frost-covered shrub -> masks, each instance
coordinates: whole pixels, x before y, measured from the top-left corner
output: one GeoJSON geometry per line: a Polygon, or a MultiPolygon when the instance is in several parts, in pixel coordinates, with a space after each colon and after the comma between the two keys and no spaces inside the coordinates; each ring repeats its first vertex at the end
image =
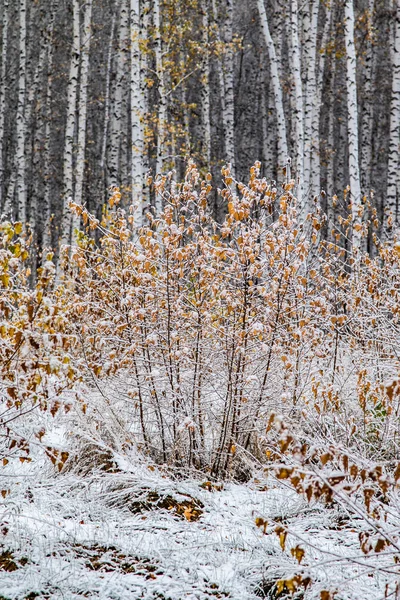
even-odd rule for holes
{"type": "MultiPolygon", "coordinates": [[[[73,386],[78,377],[71,362],[70,350],[74,342],[67,332],[68,326],[62,298],[53,291],[55,270],[51,254],[43,257],[42,265],[37,271],[34,286],[30,283],[31,267],[30,239],[22,223],[4,221],[0,226],[0,457],[4,466],[13,458],[18,458],[21,462],[30,461],[31,442],[39,443],[45,432],[39,420],[35,418],[36,412],[48,413],[54,416],[63,404],[62,394],[73,386]]],[[[66,453],[61,453],[48,446],[47,453],[55,464],[61,469],[67,457],[66,453]]],[[[68,411],[69,405],[64,403],[63,408],[68,411]]]]}
{"type": "Polygon", "coordinates": [[[292,181],[284,184],[280,192],[259,176],[259,164],[252,168],[248,184],[233,182],[228,168],[223,170],[225,186],[220,192],[228,211],[221,225],[211,217],[208,198],[213,191],[209,175],[202,181],[196,168],[190,164],[183,184],[174,183],[172,175],[156,181],[156,194],[162,198],[164,209],[159,216],[148,215],[148,224],[137,229],[132,214],[118,207],[120,193],[114,193],[101,223],[82,206],[72,207],[87,227],[65,259],[64,295],[71,332],[79,340],[78,369],[87,369],[92,381],[107,385],[109,399],[122,420],[127,436],[160,462],[209,470],[214,476],[227,475],[238,469],[245,473],[246,456],[264,460],[268,452],[265,428],[273,411],[301,424],[302,436],[334,435],[340,443],[348,444],[358,436],[368,453],[377,440],[385,439],[388,453],[395,448],[393,413],[399,394],[387,392],[396,373],[395,349],[399,336],[398,287],[395,282],[400,258],[396,248],[381,248],[377,259],[345,252],[342,246],[319,239],[325,219],[317,204],[305,223],[299,225],[292,181]],[[94,228],[98,242],[88,233],[94,228]]]}

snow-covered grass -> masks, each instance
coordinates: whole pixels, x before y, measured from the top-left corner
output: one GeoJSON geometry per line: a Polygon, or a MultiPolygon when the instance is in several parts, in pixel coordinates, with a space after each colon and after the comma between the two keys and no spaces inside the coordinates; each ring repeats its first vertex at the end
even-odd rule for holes
{"type": "Polygon", "coordinates": [[[298,573],[311,576],[312,584],[294,597],[319,598],[321,590],[336,591],[335,599],[366,600],[384,598],[386,583],[391,579],[363,564],[354,523],[348,522],[338,508],[327,509],[316,503],[310,505],[288,487],[261,474],[246,484],[226,483],[221,486],[204,485],[205,480],[188,479],[180,480],[136,455],[115,455],[117,467],[114,472],[95,471],[79,477],[73,471],[58,474],[38,455],[32,462],[16,466],[10,463],[2,472],[2,488],[10,490],[1,503],[0,599],[48,598],[55,599],[93,598],[123,600],[148,599],[196,599],[229,598],[233,600],[254,599],[258,597],[277,598],[275,582],[298,573]],[[289,529],[284,552],[281,548],[275,527],[283,523],[289,529]],[[289,550],[297,545],[305,548],[305,556],[300,566],[289,550]],[[254,523],[258,516],[268,520],[265,532],[254,523]]]}

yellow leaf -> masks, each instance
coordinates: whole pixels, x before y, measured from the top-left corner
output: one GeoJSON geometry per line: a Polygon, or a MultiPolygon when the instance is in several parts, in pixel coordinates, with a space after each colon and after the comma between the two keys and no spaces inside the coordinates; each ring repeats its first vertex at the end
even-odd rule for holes
{"type": "Polygon", "coordinates": [[[285,587],[285,580],[279,580],[276,582],[277,594],[278,595],[279,595],[284,591],[285,587]]]}
{"type": "Polygon", "coordinates": [[[11,276],[7,273],[3,273],[0,277],[0,279],[4,287],[7,288],[9,287],[10,277],[11,276]]]}
{"type": "Polygon", "coordinates": [[[16,222],[14,226],[14,230],[16,235],[20,235],[22,232],[23,227],[21,222],[16,222]]]}
{"type": "Polygon", "coordinates": [[[300,546],[296,546],[296,547],[291,549],[291,553],[299,563],[300,564],[304,556],[305,552],[300,546]]]}

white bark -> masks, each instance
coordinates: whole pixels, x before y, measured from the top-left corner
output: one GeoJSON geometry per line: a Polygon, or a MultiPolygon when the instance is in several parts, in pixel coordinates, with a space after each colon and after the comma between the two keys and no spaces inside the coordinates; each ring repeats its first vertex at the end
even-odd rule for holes
{"type": "Polygon", "coordinates": [[[115,92],[111,107],[110,142],[108,156],[108,184],[110,187],[119,186],[121,179],[121,170],[120,149],[123,130],[123,99],[125,91],[124,86],[128,56],[128,50],[127,45],[129,37],[129,13],[127,4],[127,0],[120,0],[120,16],[116,76],[114,88],[115,92]]]}
{"type": "Polygon", "coordinates": [[[52,103],[53,93],[53,82],[52,73],[53,67],[54,45],[53,35],[54,27],[55,14],[58,2],[58,0],[54,0],[53,5],[53,10],[49,28],[49,38],[47,48],[47,87],[45,104],[46,118],[44,137],[44,190],[43,213],[43,229],[42,242],[43,248],[51,248],[51,159],[50,150],[51,128],[52,103]]]}
{"type": "Polygon", "coordinates": [[[352,202],[353,226],[353,247],[357,249],[360,247],[361,239],[361,218],[360,214],[361,198],[358,144],[358,117],[357,94],[356,71],[356,57],[354,39],[354,11],[353,0],[346,0],[344,8],[345,12],[344,20],[345,32],[346,58],[347,74],[347,98],[348,120],[348,138],[350,191],[352,202]]]}
{"type": "MultiPolygon", "coordinates": [[[[78,137],[76,162],[75,185],[74,201],[80,205],[82,202],[82,196],[84,175],[86,142],[87,110],[88,83],[91,32],[92,0],[87,0],[84,9],[84,19],[82,41],[80,54],[81,54],[79,86],[78,119],[78,137]]],[[[73,214],[72,223],[72,234],[75,229],[79,227],[80,222],[80,218],[73,214]]]]}
{"type": "Polygon", "coordinates": [[[306,5],[306,11],[304,21],[304,48],[305,70],[306,79],[305,83],[304,112],[304,193],[312,197],[319,192],[319,184],[316,188],[315,184],[319,179],[319,160],[315,160],[315,156],[318,152],[319,132],[316,126],[316,116],[319,112],[317,102],[317,87],[316,72],[317,60],[316,51],[318,22],[319,0],[312,0],[310,6],[306,5]],[[318,173],[314,173],[317,168],[318,173]]]}
{"type": "Polygon", "coordinates": [[[335,228],[336,218],[336,211],[333,205],[333,196],[335,193],[335,176],[334,172],[335,156],[336,150],[334,146],[334,126],[335,122],[334,117],[334,105],[336,66],[336,59],[333,55],[332,59],[331,70],[331,79],[329,93],[328,133],[327,144],[327,198],[327,217],[328,239],[332,238],[331,232],[335,228]]]}
{"type": "Polygon", "coordinates": [[[111,30],[108,50],[107,59],[107,70],[105,88],[104,111],[104,121],[101,151],[100,166],[104,175],[105,163],[106,165],[107,142],[109,129],[110,115],[110,89],[111,75],[112,63],[113,47],[115,31],[116,16],[114,12],[112,17],[111,30]]]}
{"type": "Polygon", "coordinates": [[[400,152],[400,0],[394,0],[394,35],[391,40],[392,68],[392,92],[390,110],[390,126],[389,149],[388,163],[387,194],[386,202],[387,220],[385,224],[386,233],[390,238],[394,234],[398,234],[400,223],[398,202],[399,188],[400,152]]]}
{"type": "Polygon", "coordinates": [[[292,71],[294,82],[294,128],[295,154],[296,192],[298,203],[299,212],[302,219],[307,215],[308,208],[305,196],[303,199],[304,171],[304,128],[303,99],[301,73],[301,67],[299,37],[298,26],[298,4],[297,0],[291,0],[291,31],[292,71]]]}
{"type": "Polygon", "coordinates": [[[160,0],[154,0],[154,23],[156,40],[155,41],[156,68],[158,92],[159,96],[158,105],[157,142],[157,163],[156,170],[157,174],[161,173],[163,169],[164,157],[163,158],[164,146],[164,137],[165,133],[164,129],[166,124],[166,101],[164,79],[164,71],[162,57],[162,44],[161,25],[160,4],[160,0]]]}
{"type": "Polygon", "coordinates": [[[333,112],[335,95],[336,73],[336,57],[332,55],[331,59],[330,78],[329,101],[328,128],[327,149],[328,154],[327,165],[327,184],[328,206],[328,227],[329,225],[329,218],[334,215],[330,214],[331,198],[335,192],[334,187],[335,178],[334,175],[334,159],[336,151],[334,145],[334,110],[333,112]]]}
{"type": "MultiPolygon", "coordinates": [[[[219,91],[221,108],[222,124],[224,133],[227,129],[227,119],[225,107],[225,86],[224,75],[222,67],[221,59],[218,57],[216,61],[216,68],[219,86],[219,91]]],[[[216,0],[212,0],[212,10],[214,23],[216,24],[216,29],[215,31],[217,42],[221,44],[221,40],[219,26],[219,18],[217,2],[216,0]]]]}
{"type": "Polygon", "coordinates": [[[270,74],[271,82],[274,98],[277,126],[277,140],[278,162],[278,169],[286,167],[288,152],[286,128],[286,124],[283,106],[282,89],[278,69],[278,62],[276,56],[274,43],[271,36],[264,4],[264,0],[257,0],[257,5],[259,13],[264,40],[267,48],[270,66],[270,74]]]}
{"type": "MultiPolygon", "coordinates": [[[[361,125],[361,189],[363,194],[367,194],[370,190],[371,182],[370,178],[372,165],[371,163],[372,157],[372,123],[373,119],[372,96],[372,84],[373,62],[374,57],[373,52],[372,40],[368,39],[367,44],[368,44],[365,57],[365,66],[364,70],[365,76],[363,94],[363,107],[361,125]]],[[[371,26],[373,21],[374,5],[374,0],[369,0],[368,11],[368,18],[371,26]]]]}
{"type": "MultiPolygon", "coordinates": [[[[166,133],[167,107],[165,88],[163,59],[162,61],[163,51],[161,25],[160,4],[160,0],[154,0],[153,11],[154,25],[156,38],[155,43],[156,72],[157,76],[158,102],[157,129],[157,145],[156,168],[156,175],[163,173],[164,161],[164,149],[166,133]]],[[[162,208],[162,199],[160,195],[156,193],[156,205],[155,207],[156,215],[160,215],[162,208]]]]}
{"type": "Polygon", "coordinates": [[[30,85],[26,103],[25,116],[27,131],[33,133],[33,144],[28,144],[25,153],[28,166],[31,160],[30,172],[27,168],[27,182],[31,184],[30,200],[29,207],[29,223],[32,231],[37,235],[37,227],[41,220],[42,213],[38,214],[38,197],[39,193],[38,186],[39,182],[35,176],[40,170],[40,146],[42,141],[43,131],[43,116],[41,108],[42,99],[40,97],[42,92],[41,87],[43,71],[46,60],[46,46],[43,35],[41,35],[41,44],[38,63],[36,66],[33,80],[30,85]],[[32,180],[29,182],[29,176],[32,180]]]}
{"type": "Polygon", "coordinates": [[[2,29],[1,67],[0,78],[0,210],[2,209],[3,205],[2,197],[3,199],[4,181],[4,168],[3,159],[4,131],[5,109],[6,85],[7,62],[8,40],[9,12],[9,0],[3,0],[2,29]]]}
{"type": "Polygon", "coordinates": [[[74,143],[76,124],[77,94],[78,90],[79,61],[80,57],[80,13],[79,0],[73,0],[73,35],[71,53],[71,59],[69,77],[67,91],[67,117],[65,133],[63,168],[63,182],[64,186],[63,197],[63,212],[61,238],[61,243],[64,245],[71,243],[71,235],[72,215],[68,204],[74,199],[73,186],[73,165],[74,143]]]}
{"type": "Polygon", "coordinates": [[[16,190],[18,210],[18,217],[22,222],[26,222],[27,211],[26,202],[27,202],[25,174],[26,168],[25,152],[26,132],[26,116],[25,112],[26,106],[26,0],[20,0],[19,20],[19,64],[18,95],[16,125],[16,190]]]}
{"type": "MultiPolygon", "coordinates": [[[[319,132],[322,103],[322,93],[325,70],[328,44],[331,38],[332,32],[332,3],[325,6],[325,20],[321,44],[321,52],[316,51],[315,61],[318,62],[318,74],[316,80],[315,100],[313,108],[312,121],[312,140],[311,163],[311,171],[310,190],[312,195],[318,194],[321,188],[320,179],[320,172],[321,168],[320,161],[320,130],[319,132]]],[[[332,78],[334,78],[335,61],[333,59],[333,65],[332,78]]]]}
{"type": "Polygon", "coordinates": [[[203,159],[207,166],[207,168],[210,168],[211,158],[211,139],[210,116],[210,88],[209,83],[210,73],[209,50],[209,18],[208,14],[209,10],[208,4],[206,0],[204,0],[204,3],[202,19],[202,37],[204,58],[203,59],[201,97],[201,114],[202,136],[203,159]]]}
{"type": "Polygon", "coordinates": [[[144,111],[141,78],[140,49],[140,13],[139,0],[131,0],[130,9],[131,43],[131,79],[130,83],[131,115],[131,142],[132,150],[131,163],[132,195],[132,204],[137,207],[134,213],[135,224],[142,227],[143,203],[143,185],[144,173],[143,156],[144,150],[143,127],[142,122],[144,111]]]}
{"type": "MultiPolygon", "coordinates": [[[[140,61],[143,108],[143,112],[145,119],[150,112],[148,86],[146,80],[148,74],[150,57],[148,52],[141,52],[140,61]]],[[[141,38],[145,40],[149,39],[152,22],[152,17],[149,0],[140,0],[141,16],[140,22],[141,28],[141,38]]],[[[146,144],[144,144],[143,163],[143,170],[145,174],[150,171],[150,160],[146,144]]],[[[143,203],[146,208],[150,205],[150,189],[145,180],[145,184],[143,190],[143,203]]]]}
{"type": "Polygon", "coordinates": [[[225,40],[226,46],[225,52],[224,67],[225,99],[225,110],[226,118],[225,122],[226,128],[224,132],[225,144],[225,155],[224,159],[231,165],[231,174],[235,178],[235,151],[234,128],[234,57],[232,45],[233,33],[233,0],[226,0],[225,40]]]}

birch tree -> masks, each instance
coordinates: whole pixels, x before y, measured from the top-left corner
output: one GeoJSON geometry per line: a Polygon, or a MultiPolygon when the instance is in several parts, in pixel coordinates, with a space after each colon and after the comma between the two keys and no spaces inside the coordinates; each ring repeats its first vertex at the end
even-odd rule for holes
{"type": "Polygon", "coordinates": [[[314,155],[318,153],[318,144],[319,132],[317,126],[317,120],[319,123],[319,113],[317,83],[317,75],[316,71],[317,65],[317,57],[316,53],[318,24],[319,0],[312,0],[309,5],[306,3],[304,22],[304,46],[305,76],[306,74],[304,101],[304,190],[305,194],[315,195],[319,193],[319,176],[313,172],[318,166],[314,155]]]}
{"type": "Polygon", "coordinates": [[[135,222],[138,226],[142,226],[142,221],[143,179],[144,174],[143,163],[143,154],[144,150],[142,121],[144,111],[141,78],[140,49],[140,13],[139,0],[131,0],[130,9],[131,49],[131,64],[130,95],[131,102],[130,106],[131,110],[131,140],[132,150],[131,163],[132,195],[132,204],[137,206],[134,216],[135,222]]]}
{"type": "Polygon", "coordinates": [[[224,61],[225,107],[224,105],[225,115],[225,129],[224,133],[225,143],[225,159],[231,166],[231,174],[235,178],[235,150],[234,127],[235,120],[234,107],[234,70],[233,35],[233,0],[226,0],[225,38],[226,47],[224,61]]]}
{"type": "Polygon", "coordinates": [[[69,77],[67,91],[67,116],[65,132],[63,167],[63,213],[61,235],[61,242],[63,245],[71,243],[71,235],[72,217],[69,208],[69,203],[74,199],[73,180],[74,166],[73,162],[74,156],[74,141],[76,126],[76,117],[78,84],[80,53],[80,9],[79,0],[73,0],[73,29],[71,53],[69,77]]]}
{"type": "Polygon", "coordinates": [[[391,38],[392,74],[392,88],[390,110],[390,129],[389,146],[388,165],[386,205],[387,219],[385,225],[386,232],[389,237],[392,237],[393,233],[398,233],[399,225],[398,203],[399,187],[400,151],[400,0],[395,0],[393,5],[394,11],[393,34],[391,38]]]}
{"type": "Polygon", "coordinates": [[[291,0],[291,31],[292,69],[294,84],[294,110],[293,119],[294,123],[295,157],[295,164],[297,187],[297,197],[302,218],[308,213],[307,206],[303,196],[304,174],[304,129],[303,98],[301,72],[301,65],[299,39],[298,24],[298,4],[297,0],[291,0]]]}
{"type": "Polygon", "coordinates": [[[361,121],[361,187],[362,193],[368,193],[371,187],[372,151],[372,131],[373,109],[372,86],[372,80],[374,60],[373,45],[373,39],[374,35],[373,30],[374,4],[374,0],[369,0],[368,4],[367,27],[366,35],[367,39],[367,49],[365,53],[364,79],[363,98],[363,103],[361,121]]]}
{"type": "Polygon", "coordinates": [[[3,207],[4,174],[4,158],[3,154],[4,142],[5,107],[6,93],[7,54],[8,48],[8,36],[9,14],[9,0],[3,0],[2,29],[1,63],[0,82],[0,211],[3,207]]]}
{"type": "Polygon", "coordinates": [[[356,68],[356,57],[354,39],[354,9],[353,0],[346,0],[344,7],[344,21],[345,43],[346,48],[347,92],[348,132],[349,176],[350,180],[350,190],[352,202],[353,226],[353,245],[356,249],[360,247],[361,239],[361,216],[360,214],[361,202],[360,174],[359,169],[358,140],[358,116],[357,93],[356,68]]]}
{"type": "Polygon", "coordinates": [[[204,51],[204,56],[202,69],[201,106],[202,138],[203,159],[207,166],[207,168],[210,168],[211,158],[211,139],[210,116],[210,70],[209,47],[209,8],[207,0],[204,0],[202,18],[202,40],[204,51]]]}
{"type": "Polygon", "coordinates": [[[18,217],[22,222],[26,222],[27,212],[26,201],[27,203],[25,174],[26,168],[25,154],[26,132],[26,117],[25,113],[26,97],[26,34],[27,22],[26,15],[27,9],[26,4],[26,0],[20,0],[19,7],[19,65],[18,88],[18,97],[16,127],[16,193],[18,209],[18,217]]]}
{"type": "Polygon", "coordinates": [[[261,26],[265,44],[268,52],[270,72],[271,84],[273,90],[277,127],[277,136],[278,168],[282,169],[286,165],[288,153],[286,127],[286,123],[283,105],[282,89],[279,76],[278,63],[275,50],[275,46],[271,35],[264,3],[264,0],[257,0],[257,5],[260,18],[261,26]]]}
{"type": "Polygon", "coordinates": [[[45,126],[43,150],[44,158],[44,189],[43,212],[43,227],[42,240],[43,248],[51,248],[51,161],[50,150],[52,117],[51,117],[53,94],[53,78],[52,74],[53,68],[54,46],[54,41],[53,37],[54,31],[55,14],[58,6],[58,0],[53,0],[52,15],[50,20],[47,47],[47,86],[45,104],[45,126]]]}
{"type": "MultiPolygon", "coordinates": [[[[221,109],[221,119],[223,128],[224,136],[224,152],[225,150],[225,132],[228,128],[226,108],[225,101],[226,94],[225,93],[225,86],[224,75],[222,66],[222,62],[220,57],[218,54],[215,64],[217,75],[219,87],[219,101],[221,109]]],[[[221,39],[219,23],[219,13],[218,9],[217,0],[212,0],[212,9],[213,19],[215,26],[215,33],[217,44],[221,45],[221,39]]]]}
{"type": "MultiPolygon", "coordinates": [[[[84,173],[85,161],[86,139],[87,115],[87,102],[88,88],[89,66],[91,32],[92,0],[87,0],[84,9],[84,18],[80,56],[79,98],[78,107],[78,127],[75,181],[74,201],[80,205],[82,202],[82,194],[84,173]]],[[[74,216],[72,222],[73,229],[79,226],[79,220],[74,216]]]]}
{"type": "Polygon", "coordinates": [[[108,183],[109,187],[119,186],[121,179],[121,172],[120,149],[123,126],[123,108],[124,86],[128,56],[127,41],[129,37],[129,14],[127,0],[120,0],[119,7],[119,30],[115,80],[114,89],[114,95],[111,105],[110,135],[108,157],[108,183]]]}
{"type": "MultiPolygon", "coordinates": [[[[112,65],[113,48],[116,24],[116,17],[115,12],[113,12],[110,35],[107,58],[107,67],[105,88],[104,111],[104,116],[103,135],[101,149],[100,167],[102,172],[102,178],[101,185],[105,187],[106,185],[106,178],[105,173],[107,149],[107,144],[109,131],[110,115],[110,107],[111,103],[110,101],[112,65]]],[[[102,192],[104,192],[103,188],[102,192]]]]}
{"type": "Polygon", "coordinates": [[[156,169],[157,175],[163,171],[164,161],[164,152],[165,132],[167,113],[166,93],[164,79],[163,54],[161,25],[160,0],[154,0],[153,11],[155,34],[155,48],[156,70],[157,79],[158,101],[157,128],[157,146],[156,169]]]}
{"type": "MultiPolygon", "coordinates": [[[[318,74],[316,78],[316,95],[313,108],[312,121],[312,141],[311,164],[311,178],[310,182],[312,195],[319,193],[321,187],[320,140],[320,136],[319,132],[321,113],[323,105],[323,95],[322,93],[325,75],[325,71],[328,54],[328,44],[332,42],[331,38],[332,34],[332,2],[325,7],[325,18],[320,50],[318,53],[315,47],[316,57],[316,63],[318,54],[318,74]]],[[[333,57],[331,65],[332,82],[334,78],[335,62],[333,57]]],[[[333,135],[328,135],[329,142],[333,139],[333,135]]],[[[330,189],[327,182],[328,195],[330,189]]],[[[331,118],[331,113],[329,113],[328,120],[331,118]]],[[[328,170],[330,169],[328,160],[328,170]]]]}

